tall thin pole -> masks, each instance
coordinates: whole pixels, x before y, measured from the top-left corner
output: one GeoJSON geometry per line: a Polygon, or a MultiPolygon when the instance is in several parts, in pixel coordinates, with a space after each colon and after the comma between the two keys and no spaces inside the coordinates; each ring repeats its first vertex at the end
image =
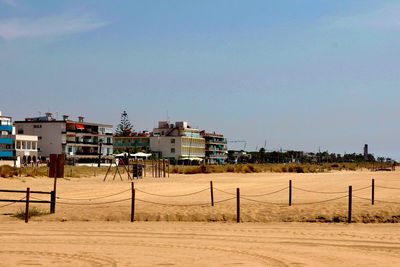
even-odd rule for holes
{"type": "Polygon", "coordinates": [[[375,183],[374,179],[372,179],[371,198],[372,205],[374,205],[374,195],[375,187],[375,183]]]}
{"type": "Polygon", "coordinates": [[[134,218],[135,206],[135,195],[134,182],[131,182],[132,197],[131,200],[131,222],[134,222],[134,218]]]}
{"type": "Polygon", "coordinates": [[[292,204],[292,180],[289,180],[289,206],[293,205],[292,204]]]}
{"type": "Polygon", "coordinates": [[[237,223],[241,222],[240,221],[240,190],[238,187],[236,191],[237,199],[237,223]]]}
{"type": "Polygon", "coordinates": [[[214,200],[213,187],[213,183],[214,182],[210,181],[210,187],[211,201],[211,206],[214,206],[214,200]]]}
{"type": "Polygon", "coordinates": [[[25,219],[25,223],[28,223],[29,217],[29,204],[30,192],[30,188],[28,187],[26,191],[26,204],[25,219]]]}
{"type": "Polygon", "coordinates": [[[163,178],[167,177],[166,176],[166,172],[165,159],[163,159],[162,162],[163,168],[162,173],[163,171],[163,178]]]}
{"type": "Polygon", "coordinates": [[[349,192],[348,207],[348,223],[351,223],[352,211],[352,186],[349,186],[349,192]]]}

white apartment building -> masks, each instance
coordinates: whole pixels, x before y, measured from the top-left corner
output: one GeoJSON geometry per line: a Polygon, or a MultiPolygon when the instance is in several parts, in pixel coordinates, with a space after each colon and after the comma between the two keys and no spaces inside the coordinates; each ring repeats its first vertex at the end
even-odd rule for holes
{"type": "Polygon", "coordinates": [[[38,152],[39,156],[48,158],[52,154],[65,154],[67,158],[84,159],[93,159],[97,158],[100,152],[106,158],[113,153],[112,136],[112,125],[85,122],[83,117],[79,117],[78,121],[68,120],[69,116],[64,115],[62,120],[57,120],[53,118],[51,113],[47,113],[44,117],[26,118],[25,121],[15,121],[17,134],[28,134],[38,136],[38,152]]]}
{"type": "Polygon", "coordinates": [[[150,149],[154,152],[159,153],[161,157],[168,158],[174,158],[177,160],[191,160],[204,161],[205,155],[205,139],[200,134],[200,130],[191,127],[185,122],[177,122],[173,125],[166,121],[160,121],[158,124],[158,128],[154,128],[152,137],[150,135],[150,149]]]}

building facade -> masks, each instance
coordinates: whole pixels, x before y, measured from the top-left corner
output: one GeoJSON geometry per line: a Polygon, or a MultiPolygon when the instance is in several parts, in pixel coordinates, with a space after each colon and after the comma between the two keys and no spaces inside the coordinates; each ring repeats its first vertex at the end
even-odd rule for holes
{"type": "Polygon", "coordinates": [[[160,157],[169,158],[173,158],[179,161],[187,160],[194,161],[192,160],[203,162],[205,157],[205,143],[204,139],[200,134],[199,130],[191,127],[185,122],[177,122],[173,125],[166,121],[162,121],[158,123],[158,128],[154,128],[152,136],[150,138],[150,147],[151,151],[158,153],[160,157]]]}
{"type": "Polygon", "coordinates": [[[4,164],[19,167],[24,164],[36,163],[38,159],[37,146],[38,140],[38,136],[28,135],[21,135],[15,134],[15,128],[12,124],[12,118],[7,116],[2,116],[1,111],[0,112],[0,165],[4,164]]]}
{"type": "Polygon", "coordinates": [[[7,161],[14,161],[15,159],[15,152],[13,148],[13,130],[12,121],[11,117],[6,116],[2,116],[1,110],[0,112],[0,160],[7,161]]]}
{"type": "Polygon", "coordinates": [[[207,133],[204,131],[200,132],[201,136],[205,139],[205,163],[208,164],[212,165],[221,164],[225,164],[228,157],[227,143],[227,139],[221,134],[216,134],[215,132],[211,133],[207,133]]]}
{"type": "Polygon", "coordinates": [[[38,156],[47,158],[52,154],[65,154],[68,159],[89,160],[98,158],[99,154],[106,158],[113,154],[113,138],[112,125],[85,122],[83,117],[79,117],[78,121],[69,120],[69,116],[64,115],[62,120],[58,120],[52,117],[52,113],[47,113],[44,117],[26,118],[25,121],[15,121],[16,129],[18,134],[38,135],[38,156]]]}
{"type": "Polygon", "coordinates": [[[114,151],[119,153],[128,151],[128,149],[130,153],[132,152],[141,151],[145,152],[146,151],[150,151],[150,134],[149,132],[137,133],[134,132],[128,136],[122,136],[114,135],[113,137],[113,141],[114,151]]]}

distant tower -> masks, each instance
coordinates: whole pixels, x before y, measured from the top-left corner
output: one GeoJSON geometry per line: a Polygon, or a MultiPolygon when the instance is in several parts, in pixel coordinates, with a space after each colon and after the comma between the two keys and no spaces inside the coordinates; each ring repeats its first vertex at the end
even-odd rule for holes
{"type": "Polygon", "coordinates": [[[364,147],[364,160],[367,161],[368,161],[368,144],[365,144],[364,147]]]}

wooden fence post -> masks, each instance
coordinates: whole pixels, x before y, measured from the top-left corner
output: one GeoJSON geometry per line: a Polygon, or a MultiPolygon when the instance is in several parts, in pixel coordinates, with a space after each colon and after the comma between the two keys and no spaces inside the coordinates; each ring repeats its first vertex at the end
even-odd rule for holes
{"type": "Polygon", "coordinates": [[[240,221],[240,190],[238,187],[236,191],[237,199],[237,223],[241,222],[240,221]]]}
{"type": "Polygon", "coordinates": [[[352,186],[349,186],[349,193],[348,208],[348,223],[351,223],[352,211],[352,186]]]}
{"type": "Polygon", "coordinates": [[[214,206],[214,200],[213,187],[213,183],[214,182],[210,181],[210,187],[211,201],[211,206],[214,206]]]}
{"type": "Polygon", "coordinates": [[[292,180],[289,180],[289,206],[293,205],[292,204],[292,180]]]}
{"type": "Polygon", "coordinates": [[[163,168],[163,178],[167,177],[166,176],[166,172],[165,159],[162,160],[163,168]]]}
{"type": "Polygon", "coordinates": [[[374,205],[374,199],[375,187],[375,183],[373,178],[372,180],[372,184],[371,199],[372,205],[374,205]]]}
{"type": "Polygon", "coordinates": [[[55,213],[55,209],[56,199],[55,191],[51,191],[51,198],[50,209],[50,213],[55,213]]]}
{"type": "Polygon", "coordinates": [[[30,192],[30,188],[28,187],[26,191],[26,204],[25,219],[25,223],[28,223],[29,217],[29,202],[30,192]]]}
{"type": "Polygon", "coordinates": [[[135,195],[134,182],[131,183],[132,189],[131,208],[131,222],[134,222],[134,218],[135,206],[135,195]]]}

